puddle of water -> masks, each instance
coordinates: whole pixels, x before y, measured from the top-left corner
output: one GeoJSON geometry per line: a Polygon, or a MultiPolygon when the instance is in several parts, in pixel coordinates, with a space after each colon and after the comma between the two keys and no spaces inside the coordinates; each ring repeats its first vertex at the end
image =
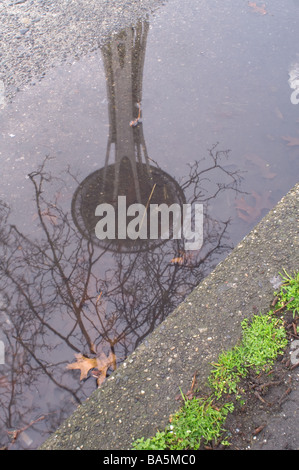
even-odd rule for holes
{"type": "Polygon", "coordinates": [[[1,343],[5,348],[5,364],[0,364],[1,410],[1,445],[16,449],[36,448],[98,385],[107,369],[109,375],[224,257],[297,181],[298,169],[299,107],[291,102],[290,76],[296,87],[297,40],[296,24],[299,11],[294,1],[282,9],[280,0],[271,2],[265,15],[249,7],[246,1],[237,9],[234,3],[186,1],[183,6],[176,0],[170,0],[148,21],[143,20],[116,34],[99,50],[73,63],[53,68],[41,82],[27,88],[1,110],[1,150],[0,228],[1,244],[0,280],[1,343]],[[126,196],[127,203],[202,204],[204,212],[203,245],[200,249],[185,253],[183,240],[118,240],[100,241],[95,235],[95,208],[104,203],[114,206],[118,195],[126,196]],[[80,370],[68,370],[67,365],[75,362],[78,354],[105,361],[80,382],[80,370]],[[141,120],[135,127],[129,124],[140,117],[137,103],[141,103],[141,120]],[[7,431],[22,430],[14,441],[7,431]]]}

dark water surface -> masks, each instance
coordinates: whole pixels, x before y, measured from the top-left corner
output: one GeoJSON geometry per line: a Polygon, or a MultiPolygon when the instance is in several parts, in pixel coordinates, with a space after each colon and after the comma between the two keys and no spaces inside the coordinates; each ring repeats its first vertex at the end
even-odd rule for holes
{"type": "Polygon", "coordinates": [[[154,15],[116,33],[101,48],[89,55],[54,68],[40,81],[18,93],[12,102],[1,108],[0,239],[0,338],[5,346],[5,364],[0,364],[0,444],[11,449],[35,449],[98,386],[99,382],[127,357],[144,339],[231,250],[298,180],[299,134],[299,105],[292,103],[289,78],[299,67],[298,1],[271,1],[258,10],[253,3],[229,1],[169,0],[154,15]],[[138,201],[146,205],[154,188],[151,203],[203,203],[204,217],[204,241],[201,249],[185,253],[183,240],[164,240],[151,244],[148,240],[101,242],[94,236],[95,208],[101,202],[113,203],[118,195],[125,195],[130,204],[138,201]],[[67,370],[67,365],[75,362],[78,353],[94,360],[95,370],[80,382],[80,370],[67,370]],[[141,103],[141,120],[135,128],[129,122],[139,117],[137,103],[141,103]]]}

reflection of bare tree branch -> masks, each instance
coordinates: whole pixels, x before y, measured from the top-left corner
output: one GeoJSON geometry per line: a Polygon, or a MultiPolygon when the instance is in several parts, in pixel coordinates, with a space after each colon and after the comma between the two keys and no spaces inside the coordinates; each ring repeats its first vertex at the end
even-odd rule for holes
{"type": "MultiPolygon", "coordinates": [[[[170,263],[174,255],[184,249],[182,240],[171,240],[151,250],[134,253],[111,253],[93,245],[91,238],[84,239],[75,226],[70,213],[57,201],[50,203],[46,189],[60,182],[45,171],[46,160],[39,170],[28,175],[33,185],[36,215],[32,223],[36,229],[34,236],[25,234],[15,225],[9,225],[9,211],[5,205],[0,205],[0,312],[4,319],[0,321],[0,326],[7,338],[9,363],[8,372],[4,377],[5,391],[0,396],[1,411],[0,418],[3,423],[3,430],[7,427],[21,429],[36,418],[37,414],[47,414],[47,409],[40,409],[31,402],[31,390],[35,388],[46,388],[49,393],[59,392],[63,398],[54,423],[56,427],[62,417],[61,413],[86,397],[96,385],[89,380],[80,385],[77,375],[66,370],[65,364],[73,359],[73,353],[88,351],[88,355],[98,355],[107,349],[116,355],[118,363],[126,358],[211,270],[223,254],[233,247],[224,242],[229,221],[221,222],[213,220],[209,214],[207,204],[205,209],[204,248],[193,254],[191,262],[178,266],[170,263]]],[[[230,172],[221,168],[221,159],[227,153],[215,151],[215,146],[209,155],[208,165],[201,167],[201,162],[195,162],[190,168],[190,173],[182,186],[188,194],[191,203],[210,201],[225,190],[238,191],[239,177],[236,172],[230,172]],[[219,172],[210,185],[208,194],[202,185],[215,170],[219,172]],[[228,181],[220,183],[224,175],[228,181]]],[[[46,419],[37,426],[51,426],[46,419]]],[[[54,406],[49,397],[50,408],[54,406]]]]}
{"type": "Polygon", "coordinates": [[[218,143],[215,143],[212,148],[208,150],[208,164],[204,166],[205,157],[201,160],[195,161],[192,165],[188,164],[190,171],[186,181],[180,183],[184,192],[191,188],[193,191],[191,202],[197,202],[204,201],[206,204],[210,199],[214,199],[218,196],[220,192],[229,190],[229,189],[240,192],[241,175],[239,170],[231,171],[227,170],[223,165],[222,158],[228,159],[230,150],[217,150],[218,143]],[[227,182],[221,182],[218,180],[216,184],[216,189],[209,195],[204,187],[203,181],[207,181],[210,185],[211,182],[212,174],[215,170],[219,170],[221,181],[226,176],[228,180],[227,182]],[[207,174],[207,178],[203,176],[207,174]]]}
{"type": "MultiPolygon", "coordinates": [[[[50,378],[51,381],[57,386],[63,389],[72,395],[77,402],[80,403],[80,401],[76,395],[73,391],[73,390],[68,387],[64,386],[56,380],[55,379],[53,373],[50,372],[39,359],[31,347],[28,347],[21,337],[18,337],[12,336],[16,341],[18,343],[24,348],[24,350],[28,351],[32,357],[36,362],[43,373],[50,378]]],[[[55,366],[57,367],[60,363],[56,363],[55,366]]]]}
{"type": "MultiPolygon", "coordinates": [[[[43,317],[39,313],[31,299],[25,289],[17,279],[13,277],[13,276],[7,268],[5,274],[12,282],[16,287],[21,295],[23,296],[27,303],[27,305],[30,310],[35,316],[41,326],[48,329],[62,340],[71,348],[75,351],[79,353],[79,349],[74,346],[65,335],[63,335],[58,331],[54,328],[53,328],[49,322],[45,321],[43,317]]],[[[11,227],[14,228],[16,227],[11,227]]]]}
{"type": "MultiPolygon", "coordinates": [[[[90,262],[88,266],[84,285],[82,290],[81,299],[78,306],[74,297],[70,282],[70,277],[66,277],[62,264],[63,252],[59,253],[60,249],[59,245],[56,245],[55,242],[57,239],[53,241],[45,222],[41,208],[41,200],[42,186],[45,178],[42,172],[38,175],[40,177],[38,183],[35,178],[38,174],[34,173],[29,175],[30,178],[34,186],[39,220],[48,242],[48,246],[50,247],[53,259],[52,260],[53,264],[58,271],[61,278],[64,282],[65,287],[67,291],[67,296],[70,302],[78,324],[81,331],[84,336],[91,353],[95,353],[94,348],[88,333],[82,320],[81,314],[82,306],[87,294],[87,288],[89,283],[92,265],[90,262]]],[[[93,250],[89,242],[87,248],[89,255],[89,259],[91,260],[93,254],[93,250]]],[[[56,284],[60,297],[64,296],[59,284],[56,284]]],[[[61,234],[59,230],[59,237],[61,234]]]]}

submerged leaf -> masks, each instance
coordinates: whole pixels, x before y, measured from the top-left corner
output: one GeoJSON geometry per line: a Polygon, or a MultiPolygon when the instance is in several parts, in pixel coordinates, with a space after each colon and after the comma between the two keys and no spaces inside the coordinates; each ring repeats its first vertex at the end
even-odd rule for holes
{"type": "Polygon", "coordinates": [[[171,259],[170,263],[173,264],[177,264],[181,265],[185,263],[185,258],[183,255],[182,257],[178,257],[171,259]]]}
{"type": "Polygon", "coordinates": [[[252,195],[254,199],[254,205],[252,206],[247,203],[243,197],[236,201],[236,207],[238,215],[240,218],[248,223],[251,223],[257,219],[261,214],[263,209],[270,209],[272,206],[269,200],[270,194],[269,192],[260,195],[253,190],[252,195]]]}
{"type": "Polygon", "coordinates": [[[288,146],[299,146],[299,137],[293,137],[287,136],[283,136],[282,139],[288,142],[287,145],[288,146]]]}
{"type": "Polygon", "coordinates": [[[193,252],[189,252],[181,251],[179,256],[171,259],[170,262],[173,265],[182,265],[186,264],[187,265],[191,265],[193,257],[194,257],[195,253],[193,252]]]}
{"type": "Polygon", "coordinates": [[[247,164],[251,167],[251,166],[256,167],[256,169],[259,173],[263,177],[267,179],[273,179],[276,175],[276,173],[272,172],[270,168],[270,166],[264,159],[259,156],[255,154],[246,154],[245,156],[245,160],[247,164]]]}
{"type": "Polygon", "coordinates": [[[267,14],[266,7],[264,3],[262,6],[256,6],[258,5],[254,2],[248,2],[249,7],[253,8],[253,10],[257,13],[264,15],[267,14]]]}

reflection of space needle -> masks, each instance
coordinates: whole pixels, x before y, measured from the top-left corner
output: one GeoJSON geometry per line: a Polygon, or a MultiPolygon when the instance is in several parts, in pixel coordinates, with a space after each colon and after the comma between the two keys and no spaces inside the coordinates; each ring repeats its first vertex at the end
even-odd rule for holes
{"type": "Polygon", "coordinates": [[[183,192],[177,182],[165,172],[158,168],[150,165],[145,142],[141,120],[142,80],[147,36],[149,25],[147,21],[139,21],[135,27],[127,27],[102,48],[107,85],[109,120],[110,126],[104,168],[96,171],[88,176],[79,186],[74,195],[72,203],[72,212],[74,220],[81,233],[87,238],[91,238],[94,243],[114,251],[120,251],[133,252],[159,245],[166,240],[116,240],[99,240],[95,235],[95,227],[99,219],[95,215],[95,209],[99,204],[108,203],[116,207],[118,196],[126,196],[126,206],[136,203],[140,203],[146,206],[150,200],[151,204],[183,204],[185,200],[183,192]],[[114,151],[114,162],[109,164],[113,149],[114,151]]]}

